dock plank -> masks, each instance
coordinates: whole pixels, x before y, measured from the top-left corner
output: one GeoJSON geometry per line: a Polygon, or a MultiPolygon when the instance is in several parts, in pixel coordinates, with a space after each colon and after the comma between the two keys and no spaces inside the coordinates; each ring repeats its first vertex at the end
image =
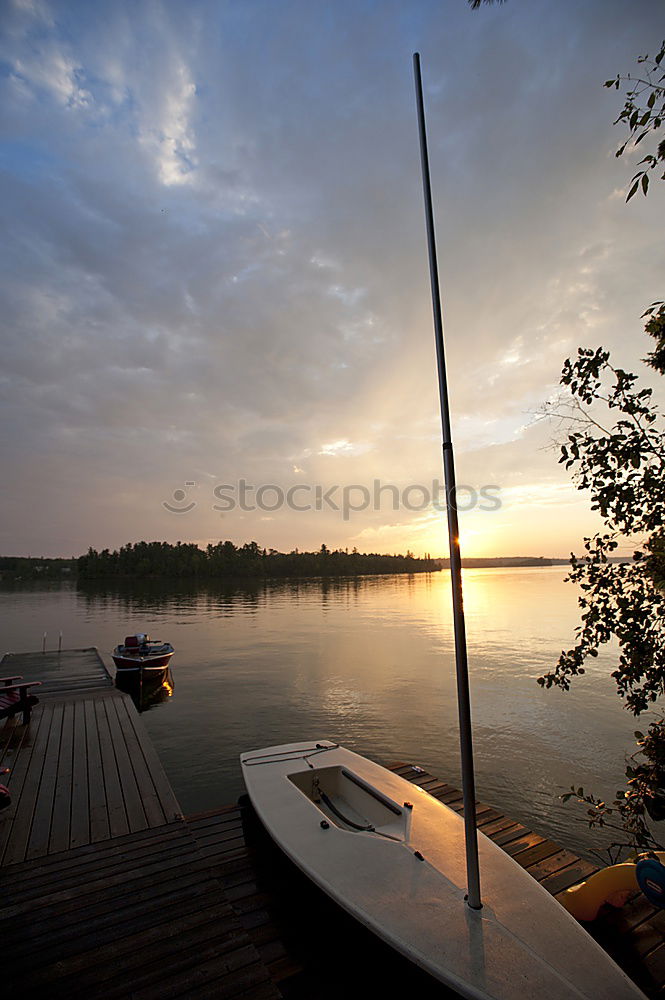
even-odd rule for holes
{"type": "Polygon", "coordinates": [[[25,727],[21,724],[21,716],[19,714],[6,719],[4,723],[0,728],[0,766],[7,766],[6,759],[14,754],[20,745],[23,739],[25,727]]]}
{"type": "Polygon", "coordinates": [[[37,693],[40,701],[56,698],[61,700],[65,695],[77,693],[84,689],[94,690],[114,687],[112,679],[95,646],[81,649],[25,653],[6,653],[0,662],[0,676],[20,674],[27,680],[41,681],[41,685],[37,693]]]}
{"type": "Polygon", "coordinates": [[[572,852],[564,849],[559,849],[550,855],[529,865],[528,869],[530,874],[538,881],[542,881],[546,878],[560,871],[578,860],[572,852]]]}
{"type": "Polygon", "coordinates": [[[87,762],[90,837],[92,842],[103,841],[110,837],[110,827],[104,783],[100,778],[102,774],[102,761],[95,703],[92,698],[86,698],[83,704],[85,720],[87,762]]]}
{"type": "MultiPolygon", "coordinates": [[[[130,710],[127,714],[127,721],[133,728],[135,737],[149,771],[151,780],[162,809],[166,822],[179,821],[184,817],[156,752],[144,729],[136,712],[130,710]]],[[[131,700],[128,695],[124,694],[120,696],[131,706],[131,700]]]]}
{"type": "MultiPolygon", "coordinates": [[[[10,775],[4,777],[4,782],[10,790],[12,800],[10,806],[0,812],[0,865],[11,831],[16,819],[20,800],[35,742],[43,716],[43,711],[40,707],[32,713],[29,725],[12,726],[13,740],[8,744],[3,761],[3,766],[10,766],[10,775]]],[[[14,723],[14,719],[6,721],[14,723]]]]}
{"type": "Polygon", "coordinates": [[[57,761],[52,815],[49,841],[40,854],[55,853],[68,849],[70,845],[70,830],[73,768],[74,703],[64,704],[61,735],[57,761]]]}
{"type": "MultiPolygon", "coordinates": [[[[21,997],[125,997],[131,989],[132,997],[153,991],[155,996],[189,995],[188,986],[216,982],[219,998],[234,996],[238,985],[237,969],[253,969],[246,982],[270,983],[269,975],[252,943],[241,926],[219,882],[211,875],[209,863],[201,856],[185,823],[168,825],[178,831],[179,848],[166,856],[160,846],[143,836],[132,865],[122,856],[114,857],[111,868],[99,873],[96,856],[106,850],[103,844],[77,849],[58,856],[80,871],[75,884],[56,883],[46,895],[38,899],[0,903],[0,920],[9,932],[8,944],[18,959],[30,956],[29,964],[15,974],[10,970],[9,987],[14,974],[21,997]],[[77,864],[77,855],[84,850],[84,864],[77,864]],[[176,880],[169,877],[176,870],[180,874],[176,880]]],[[[280,995],[274,987],[268,994],[275,999],[280,995]]],[[[12,969],[21,967],[19,961],[12,963],[12,969]]]]}
{"type": "MultiPolygon", "coordinates": [[[[95,921],[95,926],[102,931],[106,927],[131,918],[141,917],[152,910],[177,905],[179,914],[186,912],[186,907],[191,905],[194,910],[200,909],[207,895],[207,869],[202,867],[199,879],[192,879],[191,872],[175,873],[167,882],[160,880],[142,885],[133,880],[125,890],[116,894],[106,893],[100,898],[86,904],[86,919],[95,921]]],[[[20,919],[13,919],[4,943],[8,947],[12,946],[12,954],[19,958],[23,950],[27,956],[31,949],[31,941],[38,939],[58,947],[72,940],[73,930],[81,920],[80,905],[62,909],[55,919],[40,909],[34,911],[35,919],[31,919],[32,911],[20,919]]]]}
{"type": "Polygon", "coordinates": [[[511,852],[510,849],[513,845],[508,843],[506,852],[512,855],[515,860],[525,869],[529,869],[531,865],[548,858],[561,851],[559,845],[551,841],[542,838],[538,843],[527,848],[516,852],[511,852]]]}
{"type": "MultiPolygon", "coordinates": [[[[135,781],[143,810],[149,827],[159,826],[168,821],[168,819],[155,787],[155,780],[145,759],[144,752],[131,719],[131,715],[134,710],[128,699],[113,699],[112,707],[116,714],[117,720],[132,767],[135,781]]],[[[169,798],[170,807],[175,814],[176,809],[169,798]]]]}
{"type": "MultiPolygon", "coordinates": [[[[33,745],[29,748],[31,752],[27,756],[27,765],[18,794],[18,799],[15,810],[6,810],[9,814],[6,818],[8,823],[6,843],[2,859],[3,865],[24,860],[32,827],[34,813],[37,803],[44,761],[53,719],[53,706],[46,705],[41,709],[39,726],[33,745]]],[[[15,768],[10,776],[9,788],[13,798],[15,793],[15,784],[12,779],[16,777],[15,768]]]]}
{"type": "Polygon", "coordinates": [[[71,799],[70,836],[68,847],[75,847],[90,843],[91,836],[90,823],[90,802],[86,728],[85,702],[72,702],[74,716],[73,721],[73,753],[71,799]]]}
{"type": "Polygon", "coordinates": [[[120,778],[117,768],[115,753],[112,740],[104,703],[96,700],[94,704],[94,708],[99,744],[103,784],[106,800],[106,809],[111,837],[124,835],[130,830],[126,811],[120,778]]]}
{"type": "MultiPolygon", "coordinates": [[[[123,962],[121,975],[105,981],[105,998],[125,998],[127,977],[131,973],[132,990],[138,990],[152,986],[164,979],[193,966],[201,959],[230,952],[241,943],[246,948],[246,936],[235,928],[223,931],[210,911],[204,914],[205,921],[193,923],[190,927],[181,927],[176,948],[170,936],[160,935],[154,944],[126,957],[123,962]]],[[[95,985],[96,972],[93,968],[86,977],[77,977],[77,988],[84,984],[95,985]]]]}
{"type": "Polygon", "coordinates": [[[115,766],[122,791],[129,832],[145,829],[148,825],[142,801],[141,792],[137,784],[135,773],[116,710],[116,704],[119,699],[109,699],[104,702],[104,708],[115,755],[115,766]]]}
{"type": "Polygon", "coordinates": [[[115,838],[102,843],[89,844],[70,852],[46,857],[12,866],[7,872],[7,882],[3,890],[3,899],[6,906],[13,902],[40,897],[67,882],[86,880],[91,857],[96,873],[100,874],[106,869],[121,863],[130,868],[137,854],[149,847],[157,854],[161,848],[175,853],[182,848],[182,827],[178,824],[170,824],[166,827],[148,830],[122,838],[115,838]]]}

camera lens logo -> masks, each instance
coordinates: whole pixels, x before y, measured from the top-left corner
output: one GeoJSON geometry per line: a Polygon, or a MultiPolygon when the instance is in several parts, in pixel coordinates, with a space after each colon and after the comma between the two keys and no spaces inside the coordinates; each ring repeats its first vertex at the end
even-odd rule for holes
{"type": "MultiPolygon", "coordinates": [[[[162,504],[170,513],[188,513],[196,507],[196,502],[192,501],[184,506],[177,506],[164,500],[162,504]]],[[[173,492],[172,498],[176,505],[181,505],[187,499],[187,491],[179,488],[173,492]]],[[[191,481],[187,481],[185,484],[186,487],[195,487],[197,482],[191,481]]]]}

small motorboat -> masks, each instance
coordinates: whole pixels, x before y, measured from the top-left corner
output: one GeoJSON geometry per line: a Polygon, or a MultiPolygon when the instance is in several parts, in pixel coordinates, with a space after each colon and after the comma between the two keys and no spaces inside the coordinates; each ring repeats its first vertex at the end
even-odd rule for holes
{"type": "Polygon", "coordinates": [[[124,643],[115,647],[112,656],[118,672],[133,672],[146,678],[154,678],[166,676],[171,658],[174,653],[174,648],[170,643],[159,640],[152,640],[149,635],[141,633],[125,637],[124,643]]]}
{"type": "Polygon", "coordinates": [[[171,671],[168,666],[162,671],[153,671],[145,674],[129,669],[121,669],[116,671],[115,684],[116,688],[130,695],[139,714],[169,700],[173,696],[175,684],[171,671]]]}

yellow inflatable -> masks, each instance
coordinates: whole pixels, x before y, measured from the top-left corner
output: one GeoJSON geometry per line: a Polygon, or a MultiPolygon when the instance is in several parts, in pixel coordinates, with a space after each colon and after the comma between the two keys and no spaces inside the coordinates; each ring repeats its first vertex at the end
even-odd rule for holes
{"type": "MultiPolygon", "coordinates": [[[[613,865],[594,874],[585,881],[558,894],[556,898],[577,920],[590,921],[595,919],[601,906],[605,903],[618,907],[624,905],[629,896],[640,889],[636,876],[636,862],[613,865]]],[[[665,865],[665,852],[654,852],[648,856],[653,857],[665,865]]]]}

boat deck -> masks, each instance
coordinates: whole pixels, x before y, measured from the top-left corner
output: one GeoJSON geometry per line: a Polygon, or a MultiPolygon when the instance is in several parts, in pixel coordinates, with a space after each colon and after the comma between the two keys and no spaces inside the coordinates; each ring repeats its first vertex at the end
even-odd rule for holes
{"type": "MultiPolygon", "coordinates": [[[[214,998],[329,1000],[344,995],[416,995],[422,1000],[446,998],[447,992],[356,925],[309,882],[272,846],[247,801],[185,818],[130,697],[116,690],[95,649],[4,658],[0,675],[17,674],[45,681],[28,727],[15,718],[0,724],[0,763],[10,768],[11,807],[0,812],[0,939],[6,959],[3,984],[21,998],[214,998]]],[[[639,896],[619,911],[606,908],[592,926],[594,936],[651,998],[665,999],[665,915],[639,896]]],[[[591,874],[595,866],[485,804],[477,805],[478,826],[554,895],[591,874]]],[[[392,769],[462,813],[460,791],[411,764],[395,764],[392,769]]]]}

